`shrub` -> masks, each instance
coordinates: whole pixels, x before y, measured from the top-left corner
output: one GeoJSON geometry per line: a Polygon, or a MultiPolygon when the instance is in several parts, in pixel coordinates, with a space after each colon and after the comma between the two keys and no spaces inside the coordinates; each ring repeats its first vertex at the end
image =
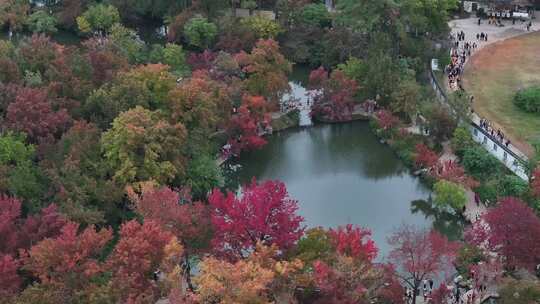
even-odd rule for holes
{"type": "Polygon", "coordinates": [[[475,192],[479,195],[481,201],[489,205],[490,205],[496,202],[498,197],[496,181],[488,181],[488,182],[481,184],[479,187],[475,188],[475,192]]]}
{"type": "Polygon", "coordinates": [[[500,197],[512,196],[521,198],[527,193],[528,189],[528,183],[517,176],[513,175],[507,175],[498,181],[498,191],[500,197]]]}
{"type": "Polygon", "coordinates": [[[462,163],[468,174],[480,180],[485,180],[486,178],[502,172],[501,165],[497,159],[482,148],[478,146],[473,146],[463,151],[463,156],[462,163]]]}
{"type": "Polygon", "coordinates": [[[524,111],[529,112],[536,113],[540,113],[540,86],[529,87],[529,88],[518,91],[514,97],[514,104],[524,111]]]}

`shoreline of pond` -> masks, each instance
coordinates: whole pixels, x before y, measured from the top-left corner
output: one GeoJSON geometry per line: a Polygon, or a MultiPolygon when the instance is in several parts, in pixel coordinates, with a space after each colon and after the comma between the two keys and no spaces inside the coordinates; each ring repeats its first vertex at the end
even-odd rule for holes
{"type": "Polygon", "coordinates": [[[342,123],[318,123],[308,128],[290,128],[267,137],[268,144],[259,150],[242,153],[239,158],[232,159],[225,169],[226,184],[223,188],[235,192],[241,186],[255,178],[260,181],[271,180],[280,180],[286,184],[291,197],[299,201],[300,213],[305,219],[308,227],[332,227],[337,225],[354,224],[372,228],[382,244],[390,231],[402,224],[408,224],[433,227],[455,240],[461,238],[463,222],[458,218],[437,210],[431,203],[432,185],[419,176],[414,174],[409,166],[399,156],[393,146],[382,140],[369,121],[356,120],[342,123]],[[385,210],[400,210],[389,215],[385,210]],[[386,189],[396,189],[390,192],[386,189]]]}

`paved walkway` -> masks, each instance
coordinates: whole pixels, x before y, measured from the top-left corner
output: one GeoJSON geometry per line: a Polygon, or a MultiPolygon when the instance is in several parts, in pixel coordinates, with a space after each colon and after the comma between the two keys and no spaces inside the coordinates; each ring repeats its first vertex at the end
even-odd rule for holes
{"type": "MultiPolygon", "coordinates": [[[[487,20],[482,20],[480,27],[477,23],[478,18],[468,18],[464,19],[453,20],[449,22],[449,26],[453,34],[462,31],[465,33],[465,41],[473,42],[477,42],[480,48],[493,43],[499,41],[514,37],[528,33],[526,27],[527,22],[523,23],[517,20],[514,26],[510,20],[503,20],[504,27],[500,27],[488,24],[487,20]],[[482,32],[488,35],[488,41],[476,41],[476,34],[482,32]]],[[[540,30],[540,23],[533,22],[530,32],[540,30]]]]}

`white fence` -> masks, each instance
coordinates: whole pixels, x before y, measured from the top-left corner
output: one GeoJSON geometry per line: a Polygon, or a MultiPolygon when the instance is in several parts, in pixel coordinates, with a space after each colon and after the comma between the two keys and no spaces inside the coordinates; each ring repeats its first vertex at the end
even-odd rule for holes
{"type": "MultiPolygon", "coordinates": [[[[472,119],[470,126],[471,133],[474,140],[480,144],[492,155],[504,164],[508,169],[521,178],[528,181],[528,176],[525,170],[525,165],[527,161],[526,157],[518,154],[504,144],[500,142],[485,130],[478,125],[477,119],[472,119]]],[[[441,102],[447,103],[447,96],[437,81],[432,69],[430,69],[429,78],[432,86],[438,98],[441,102]]]]}

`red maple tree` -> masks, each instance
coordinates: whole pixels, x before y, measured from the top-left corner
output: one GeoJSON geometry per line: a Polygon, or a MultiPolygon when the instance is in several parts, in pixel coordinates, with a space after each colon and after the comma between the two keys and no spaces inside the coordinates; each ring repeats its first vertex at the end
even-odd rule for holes
{"type": "Polygon", "coordinates": [[[99,258],[106,243],[112,239],[112,231],[108,229],[103,229],[97,231],[91,226],[78,233],[79,225],[75,223],[71,222],[63,227],[60,235],[55,238],[49,238],[45,239],[33,246],[23,257],[24,269],[28,270],[44,284],[53,284],[57,286],[61,286],[65,289],[69,289],[73,292],[85,288],[95,276],[104,270],[99,258]]]}
{"type": "Polygon", "coordinates": [[[465,236],[467,241],[486,249],[504,256],[504,260],[505,266],[509,269],[520,267],[531,269],[540,262],[540,219],[535,215],[534,211],[519,199],[513,197],[509,197],[501,200],[496,207],[490,209],[482,217],[480,221],[476,221],[471,228],[466,231],[465,236]]]}
{"type": "Polygon", "coordinates": [[[432,150],[424,144],[422,143],[418,143],[415,147],[415,162],[418,167],[430,168],[437,164],[438,160],[438,155],[432,150]]]}
{"type": "Polygon", "coordinates": [[[267,112],[267,104],[264,98],[260,96],[253,96],[245,95],[242,100],[242,104],[238,110],[238,113],[234,114],[231,118],[228,129],[230,150],[225,152],[236,156],[242,151],[259,149],[268,142],[262,137],[270,125],[270,116],[267,112]]]}
{"type": "Polygon", "coordinates": [[[447,304],[448,300],[451,295],[451,291],[446,284],[443,283],[437,288],[432,291],[431,296],[433,303],[434,304],[447,304]]]}
{"type": "Polygon", "coordinates": [[[157,187],[149,183],[143,183],[138,193],[131,187],[128,187],[128,195],[130,199],[135,205],[135,210],[144,217],[145,220],[151,220],[159,223],[162,228],[173,233],[178,239],[183,246],[182,257],[182,265],[185,270],[183,274],[187,282],[189,288],[193,289],[190,273],[190,255],[194,253],[200,253],[208,244],[211,237],[211,228],[210,217],[207,206],[200,202],[192,202],[189,189],[185,189],[180,191],[175,191],[167,187],[157,187]]]}
{"type": "Polygon", "coordinates": [[[354,96],[358,88],[356,81],[347,77],[342,71],[336,70],[329,74],[322,66],[310,73],[309,82],[312,89],[316,90],[312,97],[313,97],[312,115],[320,116],[333,121],[345,121],[351,119],[355,104],[354,96]]]}
{"type": "Polygon", "coordinates": [[[477,180],[465,174],[465,169],[455,161],[451,160],[447,160],[437,164],[434,169],[431,173],[436,179],[441,180],[445,180],[459,184],[460,184],[469,188],[477,188],[480,184],[477,180]]]}
{"type": "Polygon", "coordinates": [[[321,291],[321,296],[316,303],[341,303],[346,304],[361,303],[367,292],[367,288],[364,284],[365,275],[369,273],[369,269],[370,265],[365,264],[359,265],[355,264],[353,259],[349,257],[340,256],[333,266],[321,261],[315,261],[313,265],[314,273],[314,280],[317,286],[321,291]]]}
{"type": "MultiPolygon", "coordinates": [[[[452,269],[452,263],[455,257],[458,247],[456,243],[450,242],[447,238],[436,231],[432,230],[423,230],[408,225],[404,225],[395,232],[388,240],[389,244],[394,247],[388,256],[391,264],[395,266],[397,270],[396,274],[404,284],[413,290],[413,295],[418,292],[422,281],[429,278],[442,277],[452,269]]],[[[413,299],[413,304],[416,304],[416,295],[413,299]]]]}
{"type": "Polygon", "coordinates": [[[62,132],[68,128],[71,119],[65,108],[57,111],[53,110],[52,105],[47,96],[47,91],[43,89],[25,88],[21,88],[18,92],[15,101],[9,104],[6,115],[6,123],[9,128],[16,131],[22,131],[26,133],[29,139],[36,141],[43,138],[59,136],[62,132]]]}
{"type": "Polygon", "coordinates": [[[207,238],[210,233],[210,218],[208,210],[204,204],[200,202],[193,202],[188,189],[177,191],[173,190],[168,187],[158,187],[148,183],[143,183],[138,194],[132,187],[128,187],[128,196],[135,206],[135,210],[147,220],[151,220],[160,224],[162,228],[175,234],[182,242],[184,249],[194,250],[207,238]]]}
{"type": "Polygon", "coordinates": [[[187,59],[187,62],[191,67],[193,71],[200,70],[208,70],[212,67],[213,63],[217,56],[217,53],[215,53],[209,50],[205,50],[204,52],[200,53],[191,53],[187,59]]]}
{"type": "Polygon", "coordinates": [[[215,231],[212,242],[215,250],[231,258],[242,258],[255,248],[258,242],[269,246],[273,244],[277,245],[279,249],[289,249],[303,234],[304,229],[301,225],[303,218],[295,214],[298,208],[297,201],[290,198],[284,183],[277,181],[266,181],[260,185],[255,180],[242,188],[242,194],[238,196],[229,191],[225,194],[216,189],[209,195],[208,199],[212,214],[212,221],[215,231]]]}
{"type": "Polygon", "coordinates": [[[157,270],[162,261],[165,254],[164,249],[173,236],[172,233],[162,229],[158,223],[150,220],[145,221],[141,226],[137,221],[133,220],[123,224],[120,229],[120,239],[116,245],[112,254],[109,258],[107,264],[113,275],[111,282],[118,294],[122,303],[138,303],[146,299],[155,299],[158,294],[157,286],[153,284],[152,273],[157,270]]]}
{"type": "Polygon", "coordinates": [[[376,257],[378,249],[375,245],[375,243],[371,238],[371,232],[370,230],[348,224],[345,227],[341,226],[336,229],[330,229],[328,233],[330,237],[331,242],[339,254],[350,256],[354,258],[361,258],[371,262],[376,257]]]}
{"type": "Polygon", "coordinates": [[[0,196],[0,253],[7,254],[16,254],[19,249],[28,249],[31,245],[36,243],[45,238],[52,238],[57,236],[68,221],[58,212],[56,205],[52,204],[45,208],[43,208],[39,214],[29,216],[26,218],[21,218],[21,204],[20,200],[6,196],[0,196]]]}
{"type": "Polygon", "coordinates": [[[265,40],[260,38],[249,54],[242,51],[234,56],[245,75],[244,83],[246,88],[251,95],[262,96],[272,104],[277,106],[284,94],[290,90],[287,74],[291,72],[292,67],[290,62],[281,54],[278,43],[271,39],[265,40]]]}
{"type": "Polygon", "coordinates": [[[391,129],[397,125],[399,121],[399,119],[393,115],[390,111],[386,110],[381,110],[376,113],[376,121],[380,129],[387,130],[391,129]]]}
{"type": "Polygon", "coordinates": [[[0,255],[0,299],[8,299],[12,296],[16,295],[19,290],[22,281],[20,277],[17,272],[19,266],[19,262],[9,255],[0,255]]]}

